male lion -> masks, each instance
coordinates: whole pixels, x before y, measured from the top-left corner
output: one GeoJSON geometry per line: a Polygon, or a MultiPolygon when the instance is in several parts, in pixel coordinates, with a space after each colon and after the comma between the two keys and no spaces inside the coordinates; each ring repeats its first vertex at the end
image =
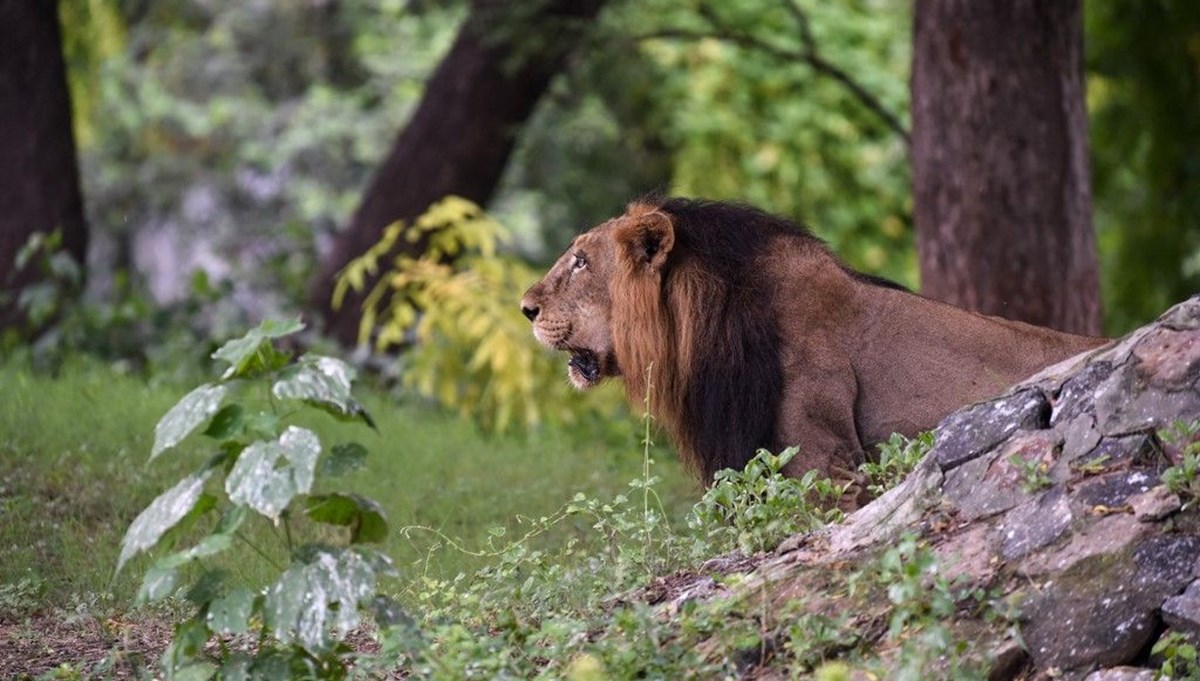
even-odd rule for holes
{"type": "Polygon", "coordinates": [[[673,199],[634,202],[625,213],[577,237],[541,281],[528,290],[520,303],[540,343],[569,353],[568,377],[581,390],[609,376],[623,376],[630,401],[640,406],[650,390],[651,413],[672,435],[683,461],[707,483],[720,468],[742,468],[758,448],[801,447],[784,472],[797,477],[814,468],[841,480],[851,479],[868,452],[895,431],[909,436],[931,428],[952,410],[995,394],[1049,364],[1102,344],[1105,339],[1077,336],[971,312],[916,295],[893,282],[855,272],[837,260],[819,239],[785,220],[749,207],[715,202],[673,199]]]}

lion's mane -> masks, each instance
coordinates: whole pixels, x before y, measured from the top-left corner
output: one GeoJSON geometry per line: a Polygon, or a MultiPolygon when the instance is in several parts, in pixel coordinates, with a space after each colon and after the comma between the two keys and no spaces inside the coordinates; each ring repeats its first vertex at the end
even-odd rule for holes
{"type": "Polygon", "coordinates": [[[707,482],[721,468],[742,468],[758,448],[775,448],[777,406],[783,390],[783,372],[780,364],[781,334],[774,303],[776,286],[763,262],[774,237],[786,234],[811,241],[813,248],[825,249],[823,244],[798,226],[758,210],[741,205],[681,199],[637,202],[626,212],[629,219],[617,234],[619,266],[611,284],[613,340],[630,400],[635,404],[649,399],[650,413],[673,434],[685,463],[707,482]],[[654,236],[665,220],[673,224],[673,239],[661,268],[654,272],[645,262],[657,247],[654,236]]]}

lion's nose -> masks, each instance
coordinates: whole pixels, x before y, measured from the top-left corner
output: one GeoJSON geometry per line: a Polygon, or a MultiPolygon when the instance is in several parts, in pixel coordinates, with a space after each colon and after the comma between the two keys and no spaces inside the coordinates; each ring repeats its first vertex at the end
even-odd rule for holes
{"type": "Polygon", "coordinates": [[[539,313],[539,308],[534,306],[528,305],[522,302],[521,310],[525,317],[531,321],[535,321],[539,313]]]}

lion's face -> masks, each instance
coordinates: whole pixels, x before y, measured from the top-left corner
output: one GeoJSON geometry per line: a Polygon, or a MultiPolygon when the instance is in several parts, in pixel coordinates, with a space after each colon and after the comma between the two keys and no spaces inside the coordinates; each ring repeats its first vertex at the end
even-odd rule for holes
{"type": "Polygon", "coordinates": [[[521,301],[522,312],[532,321],[535,337],[546,346],[569,353],[568,375],[573,385],[580,389],[588,388],[600,382],[604,377],[620,375],[613,347],[611,324],[611,302],[609,284],[616,266],[611,221],[577,237],[544,277],[527,291],[521,301]]]}

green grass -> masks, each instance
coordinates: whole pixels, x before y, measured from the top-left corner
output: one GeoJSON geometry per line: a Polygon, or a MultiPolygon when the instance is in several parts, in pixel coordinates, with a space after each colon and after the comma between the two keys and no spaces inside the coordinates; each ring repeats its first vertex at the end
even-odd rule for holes
{"type": "MultiPolygon", "coordinates": [[[[206,459],[212,447],[197,435],[152,463],[147,463],[156,420],[193,386],[158,384],[93,363],[75,362],[53,377],[36,374],[15,363],[0,364],[0,586],[0,619],[8,611],[87,604],[120,610],[128,608],[144,569],[154,557],[137,559],[113,580],[119,542],[130,522],[153,498],[206,459]]],[[[396,529],[411,525],[426,526],[463,540],[468,547],[480,546],[495,525],[516,529],[518,516],[537,517],[552,512],[580,491],[602,499],[627,490],[628,481],[641,476],[640,424],[632,417],[610,424],[589,424],[585,432],[549,428],[527,435],[488,436],[466,421],[418,402],[397,404],[378,391],[358,389],[358,394],[378,424],[378,433],[318,416],[307,420],[327,445],[354,439],[369,448],[366,470],[325,486],[372,496],[384,506],[393,530],[383,548],[401,567],[403,580],[425,572],[447,577],[479,567],[480,560],[451,549],[430,550],[439,542],[434,534],[418,531],[406,538],[396,529]]],[[[667,450],[657,450],[659,490],[669,515],[680,517],[701,494],[667,450]]],[[[564,521],[541,540],[551,546],[573,537],[595,540],[585,526],[564,521]]],[[[252,564],[234,563],[223,566],[252,584],[261,580],[267,571],[252,564]]],[[[275,544],[274,529],[264,522],[250,534],[265,546],[275,544]]]]}

